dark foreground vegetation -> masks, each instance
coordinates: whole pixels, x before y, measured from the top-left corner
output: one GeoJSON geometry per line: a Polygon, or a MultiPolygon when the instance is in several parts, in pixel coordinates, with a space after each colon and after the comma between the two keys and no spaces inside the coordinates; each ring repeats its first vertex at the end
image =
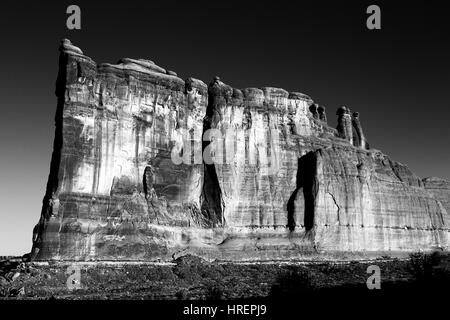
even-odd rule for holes
{"type": "Polygon", "coordinates": [[[193,256],[184,256],[170,264],[73,264],[79,267],[80,274],[79,283],[72,276],[74,270],[68,270],[69,264],[56,263],[40,264],[23,262],[19,259],[7,259],[0,262],[0,300],[21,299],[43,300],[52,299],[88,300],[121,299],[154,299],[219,301],[232,299],[295,300],[322,296],[338,297],[391,296],[395,299],[407,296],[429,295],[442,291],[447,292],[450,287],[450,255],[439,252],[430,254],[418,253],[410,255],[409,259],[392,259],[386,257],[368,262],[359,262],[339,263],[327,262],[303,264],[275,263],[236,264],[232,263],[210,263],[193,256]],[[368,290],[366,283],[368,276],[367,269],[369,265],[378,265],[381,271],[381,290],[368,290]]]}

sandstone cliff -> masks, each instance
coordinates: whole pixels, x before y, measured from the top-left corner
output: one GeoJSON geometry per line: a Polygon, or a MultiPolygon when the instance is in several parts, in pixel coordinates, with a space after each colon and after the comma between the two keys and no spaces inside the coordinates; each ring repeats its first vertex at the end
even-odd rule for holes
{"type": "Polygon", "coordinates": [[[269,87],[236,89],[215,78],[209,86],[194,78],[185,80],[147,60],[121,59],[118,64],[97,64],[66,39],[60,46],[60,63],[56,89],[57,103],[55,140],[50,172],[41,218],[34,232],[33,258],[38,259],[164,260],[189,252],[211,259],[297,259],[311,254],[404,252],[449,247],[449,182],[419,179],[405,166],[390,159],[380,151],[369,148],[358,114],[345,107],[338,108],[338,129],[328,127],[326,110],[304,94],[269,87]]]}

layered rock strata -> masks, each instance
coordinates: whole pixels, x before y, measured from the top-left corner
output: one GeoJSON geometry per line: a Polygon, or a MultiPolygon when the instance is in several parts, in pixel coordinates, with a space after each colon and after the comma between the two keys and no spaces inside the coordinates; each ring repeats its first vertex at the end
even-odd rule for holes
{"type": "Polygon", "coordinates": [[[60,46],[60,61],[56,92],[57,103],[55,141],[48,184],[40,220],[34,231],[33,259],[90,260],[167,260],[180,254],[191,253],[210,259],[239,260],[296,259],[329,253],[356,253],[361,254],[416,251],[447,247],[449,243],[448,184],[418,179],[406,166],[391,160],[380,151],[369,148],[357,113],[353,114],[345,107],[338,109],[338,129],[328,127],[325,109],[303,94],[272,87],[237,89],[226,84],[217,77],[207,87],[202,81],[191,78],[184,80],[149,60],[122,58],[118,64],[97,64],[66,39],[60,46]]]}

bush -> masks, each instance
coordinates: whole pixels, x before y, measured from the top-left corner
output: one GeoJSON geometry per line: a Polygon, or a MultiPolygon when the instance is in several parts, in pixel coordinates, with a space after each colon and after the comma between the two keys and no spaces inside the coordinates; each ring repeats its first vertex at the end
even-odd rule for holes
{"type": "Polygon", "coordinates": [[[224,296],[222,288],[219,285],[215,284],[211,284],[207,286],[206,291],[206,297],[205,295],[206,300],[221,300],[223,297],[224,296]]]}
{"type": "Polygon", "coordinates": [[[278,278],[274,284],[271,289],[271,295],[276,297],[281,296],[293,296],[302,295],[308,292],[311,292],[314,288],[313,282],[313,278],[311,274],[308,270],[304,269],[296,269],[294,270],[289,270],[281,274],[278,278]]]}
{"type": "Polygon", "coordinates": [[[420,252],[410,254],[410,267],[413,274],[416,280],[423,281],[427,281],[431,279],[433,274],[433,267],[439,265],[440,261],[440,255],[436,252],[432,254],[428,254],[420,252]]]}
{"type": "Polygon", "coordinates": [[[178,291],[177,291],[175,295],[178,300],[188,300],[189,298],[189,293],[187,289],[184,288],[182,289],[178,291]]]}

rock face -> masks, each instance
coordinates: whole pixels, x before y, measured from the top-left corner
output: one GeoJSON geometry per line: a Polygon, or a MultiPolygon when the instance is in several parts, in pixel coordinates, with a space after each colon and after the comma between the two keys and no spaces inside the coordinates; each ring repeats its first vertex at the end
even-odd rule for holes
{"type": "Polygon", "coordinates": [[[434,196],[434,198],[440,201],[446,211],[450,214],[450,182],[440,178],[434,177],[423,179],[423,183],[425,188],[434,196]]]}
{"type": "Polygon", "coordinates": [[[324,107],[316,104],[306,95],[272,87],[236,89],[215,78],[208,87],[202,81],[191,78],[183,80],[149,60],[121,59],[118,64],[97,64],[66,39],[60,46],[60,62],[56,92],[58,103],[55,121],[56,129],[51,168],[40,221],[34,231],[33,259],[90,260],[166,260],[181,254],[192,253],[211,259],[239,260],[256,259],[293,259],[329,253],[351,253],[366,254],[398,251],[403,252],[449,247],[449,183],[441,180],[421,180],[404,165],[394,162],[378,150],[369,149],[358,114],[345,107],[338,109],[338,129],[329,128],[324,107]]]}

